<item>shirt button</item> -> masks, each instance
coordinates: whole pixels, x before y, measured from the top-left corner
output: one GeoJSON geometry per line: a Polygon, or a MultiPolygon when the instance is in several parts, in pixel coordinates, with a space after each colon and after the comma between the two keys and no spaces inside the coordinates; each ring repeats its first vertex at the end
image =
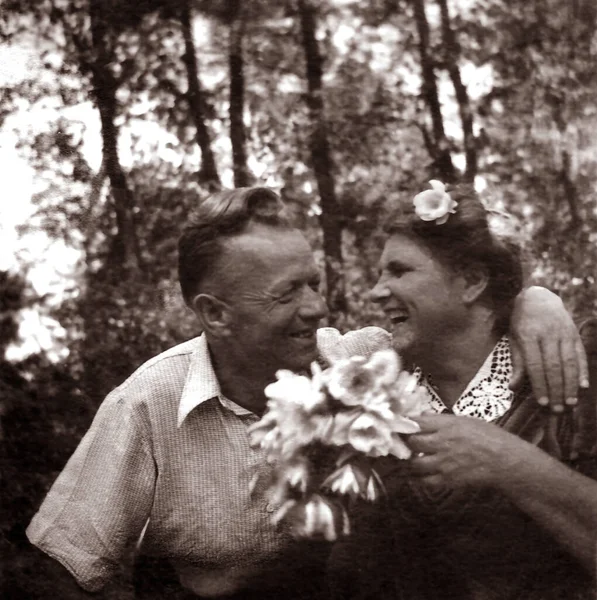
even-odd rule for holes
{"type": "Polygon", "coordinates": [[[276,509],[277,508],[273,505],[274,504],[268,503],[266,507],[267,512],[270,513],[274,512],[276,509]]]}

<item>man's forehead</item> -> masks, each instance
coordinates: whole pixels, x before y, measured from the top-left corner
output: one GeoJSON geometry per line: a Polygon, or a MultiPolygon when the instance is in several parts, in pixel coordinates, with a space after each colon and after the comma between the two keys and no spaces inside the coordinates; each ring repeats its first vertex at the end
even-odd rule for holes
{"type": "Polygon", "coordinates": [[[257,224],[250,224],[243,232],[225,239],[222,244],[224,251],[230,253],[236,253],[243,257],[257,259],[271,256],[276,257],[303,254],[312,258],[311,249],[305,237],[299,230],[288,228],[257,224]]]}
{"type": "Polygon", "coordinates": [[[231,237],[223,243],[223,251],[218,270],[223,278],[233,283],[255,281],[260,280],[261,285],[270,286],[290,278],[312,277],[318,274],[312,251],[306,239],[299,230],[277,228],[265,226],[253,229],[231,237]]]}

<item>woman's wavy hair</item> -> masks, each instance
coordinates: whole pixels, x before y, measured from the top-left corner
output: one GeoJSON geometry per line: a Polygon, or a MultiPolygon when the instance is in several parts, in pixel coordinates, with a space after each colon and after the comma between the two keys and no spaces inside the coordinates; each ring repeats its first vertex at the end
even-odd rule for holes
{"type": "Polygon", "coordinates": [[[434,221],[423,221],[410,206],[391,216],[384,229],[387,234],[404,234],[423,243],[444,266],[457,273],[480,268],[485,269],[488,274],[489,281],[481,300],[493,309],[496,315],[495,329],[500,335],[508,331],[514,303],[524,284],[524,272],[522,246],[515,231],[514,218],[503,212],[486,209],[471,185],[462,184],[445,189],[458,204],[455,213],[450,215],[446,222],[439,225],[434,221]]]}
{"type": "Polygon", "coordinates": [[[222,242],[231,236],[241,233],[251,222],[255,222],[285,228],[292,228],[291,222],[285,206],[280,198],[273,190],[263,187],[250,187],[222,191],[215,193],[199,204],[196,210],[191,216],[179,239],[178,246],[178,273],[181,289],[185,302],[190,306],[193,298],[198,292],[203,281],[211,274],[223,251],[222,242]]]}

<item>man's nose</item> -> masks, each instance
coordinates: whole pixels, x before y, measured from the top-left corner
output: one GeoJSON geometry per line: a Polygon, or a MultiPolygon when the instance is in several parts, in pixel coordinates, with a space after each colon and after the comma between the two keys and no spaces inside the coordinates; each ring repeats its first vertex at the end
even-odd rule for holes
{"type": "Polygon", "coordinates": [[[388,288],[383,279],[380,278],[376,284],[373,288],[369,293],[369,297],[372,302],[381,302],[385,300],[390,296],[390,292],[388,288]]]}
{"type": "Polygon", "coordinates": [[[314,290],[310,288],[307,288],[303,296],[303,301],[299,313],[302,319],[312,321],[318,321],[324,318],[328,315],[328,308],[324,298],[319,291],[314,290]]]}

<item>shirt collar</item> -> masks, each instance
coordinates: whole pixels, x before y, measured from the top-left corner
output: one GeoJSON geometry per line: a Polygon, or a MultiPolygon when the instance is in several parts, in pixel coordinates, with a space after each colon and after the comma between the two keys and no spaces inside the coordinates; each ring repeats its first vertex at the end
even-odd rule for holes
{"type": "MultiPolygon", "coordinates": [[[[508,338],[505,336],[500,339],[454,405],[451,412],[455,414],[476,417],[491,421],[502,416],[511,406],[514,394],[508,387],[512,372],[511,352],[508,338]]],[[[431,378],[425,376],[420,369],[416,367],[415,372],[419,380],[419,384],[423,385],[426,389],[431,410],[440,413],[447,410],[433,385],[431,378]]]]}
{"type": "Polygon", "coordinates": [[[183,389],[178,409],[177,426],[180,427],[188,415],[196,408],[210,399],[217,398],[221,405],[240,416],[251,414],[251,412],[228,399],[222,395],[220,386],[213,367],[206,336],[202,334],[196,341],[196,347],[192,353],[189,368],[183,389]]]}

